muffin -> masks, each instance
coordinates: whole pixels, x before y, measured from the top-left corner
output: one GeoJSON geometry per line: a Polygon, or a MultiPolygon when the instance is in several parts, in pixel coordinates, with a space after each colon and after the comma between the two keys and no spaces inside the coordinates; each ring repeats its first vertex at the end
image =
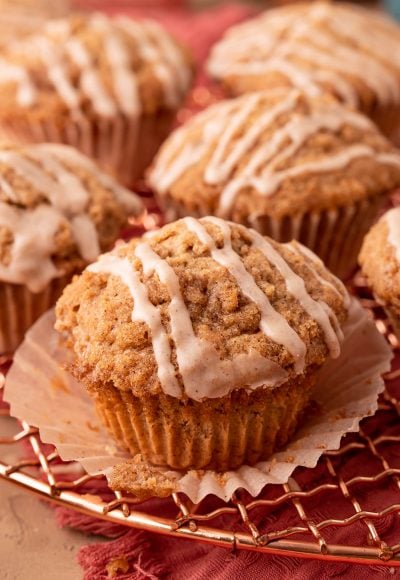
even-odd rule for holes
{"type": "Polygon", "coordinates": [[[39,32],[7,46],[0,57],[0,135],[22,144],[41,142],[59,142],[74,146],[97,161],[102,168],[110,172],[123,183],[131,185],[140,177],[168,132],[176,112],[187,92],[192,76],[191,60],[181,47],[157,24],[151,21],[135,21],[121,16],[111,19],[101,14],[74,16],[46,23],[39,32]]]}
{"type": "Polygon", "coordinates": [[[365,238],[362,247],[359,258],[361,270],[374,294],[377,300],[384,308],[391,322],[396,335],[400,340],[400,207],[390,210],[382,216],[380,220],[373,226],[365,238]]]}
{"type": "Polygon", "coordinates": [[[67,283],[88,264],[96,259],[100,253],[112,248],[129,215],[138,215],[141,210],[141,203],[137,197],[117,184],[113,179],[99,170],[92,161],[68,146],[52,144],[25,146],[0,146],[0,353],[12,352],[22,340],[25,332],[39,316],[54,304],[67,283]]]}
{"type": "Polygon", "coordinates": [[[388,136],[395,138],[400,125],[400,61],[397,56],[400,52],[400,27],[387,17],[375,11],[348,4],[318,1],[307,2],[266,11],[255,19],[231,28],[213,49],[208,64],[208,72],[223,85],[229,94],[236,95],[262,89],[280,87],[296,87],[306,91],[312,96],[328,91],[344,102],[358,108],[372,118],[388,136]]]}
{"type": "Polygon", "coordinates": [[[296,242],[281,245],[244,226],[213,217],[198,220],[189,217],[170,224],[143,240],[134,240],[101,257],[98,262],[90,266],[66,288],[56,307],[56,325],[71,353],[70,371],[86,387],[102,420],[118,443],[151,464],[178,469],[211,469],[223,471],[245,464],[253,465],[284,445],[293,434],[306,410],[312,394],[318,370],[328,358],[339,356],[343,322],[347,318],[348,295],[341,283],[327,271],[317,257],[296,242]]]}
{"type": "Polygon", "coordinates": [[[218,103],[199,114],[172,134],[163,145],[149,174],[149,182],[169,220],[188,215],[198,217],[212,214],[250,226],[280,242],[297,239],[318,254],[330,270],[340,277],[347,276],[355,265],[363,237],[392,190],[400,186],[400,156],[367,117],[353,111],[328,96],[312,97],[295,89],[280,91],[262,91],[218,103]]]}

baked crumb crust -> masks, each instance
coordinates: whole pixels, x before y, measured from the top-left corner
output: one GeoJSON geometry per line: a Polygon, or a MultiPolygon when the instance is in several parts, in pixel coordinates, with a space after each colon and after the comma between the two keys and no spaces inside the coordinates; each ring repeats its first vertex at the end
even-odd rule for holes
{"type": "Polygon", "coordinates": [[[216,215],[246,224],[259,216],[279,218],[315,211],[327,210],[350,205],[362,200],[384,195],[389,191],[400,186],[400,154],[368,119],[329,97],[311,97],[301,91],[266,91],[215,104],[172,133],[162,146],[148,175],[148,180],[164,208],[186,208],[187,215],[199,216],[216,215]]]}
{"type": "MultiPolygon", "coordinates": [[[[41,209],[63,207],[62,212],[57,214],[54,228],[52,223],[43,224],[50,230],[55,230],[48,243],[52,261],[57,269],[65,275],[82,270],[88,263],[80,250],[73,224],[74,211],[78,195],[77,188],[85,193],[87,200],[83,211],[95,228],[100,250],[105,251],[112,247],[122,228],[127,222],[129,216],[139,215],[142,210],[142,205],[138,197],[118,185],[116,181],[102,173],[94,163],[70,147],[50,144],[28,146],[4,145],[0,148],[0,266],[11,267],[12,257],[17,234],[17,230],[24,219],[41,209]],[[16,222],[12,225],[2,216],[8,207],[15,215],[16,222]],[[59,183],[63,189],[56,196],[56,189],[59,183]],[[29,163],[29,171],[22,164],[29,163]],[[49,198],[49,193],[54,193],[54,199],[49,198]],[[52,168],[52,162],[58,165],[52,168]],[[59,169],[63,170],[63,174],[59,173],[59,169]]],[[[83,231],[87,225],[77,229],[83,231]]],[[[41,268],[43,264],[37,264],[37,269],[41,268]]],[[[44,233],[37,231],[37,237],[44,233]]],[[[34,229],[39,225],[31,224],[34,229]]]]}
{"type": "Polygon", "coordinates": [[[209,73],[221,82],[229,93],[236,95],[267,88],[286,87],[304,87],[312,93],[328,91],[342,100],[368,112],[378,103],[384,106],[400,103],[400,64],[396,56],[400,49],[400,29],[396,22],[377,11],[347,3],[324,1],[298,3],[266,11],[254,19],[232,27],[212,49],[208,65],[209,73]]]}
{"type": "Polygon", "coordinates": [[[111,18],[99,13],[93,13],[89,15],[74,14],[66,18],[47,22],[38,32],[8,45],[4,48],[0,58],[3,74],[0,80],[0,120],[22,122],[27,116],[32,123],[51,119],[62,128],[71,115],[76,119],[104,117],[152,115],[158,111],[178,108],[191,82],[193,66],[191,56],[163,28],[153,21],[138,21],[122,16],[111,18]]]}
{"type": "MultiPolygon", "coordinates": [[[[139,397],[162,393],[150,329],[145,322],[134,319],[132,295],[119,276],[102,273],[100,259],[98,272],[85,271],[66,288],[56,307],[57,320],[56,327],[63,335],[76,355],[71,371],[91,391],[102,390],[104,384],[108,384],[139,397]]],[[[234,276],[211,256],[209,250],[187,226],[184,219],[163,228],[146,240],[152,251],[168,264],[177,278],[185,307],[188,311],[195,336],[213,346],[221,360],[230,360],[241,354],[255,353],[282,367],[288,378],[298,375],[293,356],[286,347],[274,341],[260,330],[261,313],[258,306],[246,296],[234,276]]],[[[323,329],[304,309],[298,300],[288,292],[284,277],[259,249],[254,247],[248,230],[241,225],[229,224],[232,247],[247,271],[270,302],[274,310],[282,316],[304,344],[306,349],[304,373],[311,365],[319,366],[328,358],[329,352],[323,329]]],[[[346,318],[348,297],[340,282],[323,267],[322,263],[306,254],[296,242],[281,244],[268,240],[272,247],[304,282],[308,293],[315,301],[324,302],[330,313],[331,324],[340,326],[346,318]]],[[[172,336],[170,312],[171,296],[155,272],[143,274],[142,264],[134,253],[142,240],[133,240],[116,250],[118,259],[126,259],[145,287],[150,301],[159,311],[163,329],[167,334],[171,352],[171,359],[180,387],[184,387],[177,359],[177,352],[172,336]]],[[[224,246],[223,234],[219,225],[205,221],[201,224],[219,249],[224,246]]]]}

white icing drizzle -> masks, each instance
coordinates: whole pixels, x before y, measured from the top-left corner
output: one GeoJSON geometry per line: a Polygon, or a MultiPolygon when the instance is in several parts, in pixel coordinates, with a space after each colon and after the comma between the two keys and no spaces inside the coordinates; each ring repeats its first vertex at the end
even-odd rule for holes
{"type": "MultiPolygon", "coordinates": [[[[100,171],[96,163],[74,148],[61,144],[50,144],[40,145],[35,145],[35,149],[45,152],[51,147],[51,153],[59,159],[82,168],[89,172],[93,172],[96,176],[97,181],[106,189],[110,191],[116,199],[127,212],[137,215],[142,211],[142,204],[138,196],[134,195],[124,187],[107,174],[100,171]]],[[[32,147],[29,154],[32,156],[32,147]]]]}
{"type": "Polygon", "coordinates": [[[145,284],[141,282],[140,273],[134,269],[132,263],[126,258],[120,258],[114,253],[102,256],[98,262],[89,266],[87,270],[96,273],[107,273],[119,277],[128,289],[134,302],[134,308],[132,312],[132,321],[139,321],[145,323],[150,328],[155,359],[157,364],[157,372],[159,380],[166,394],[175,397],[179,397],[183,394],[178,381],[175,375],[175,370],[171,360],[171,349],[167,334],[163,326],[159,309],[152,304],[148,296],[147,288],[145,284]]]}
{"type": "Polygon", "coordinates": [[[230,101],[221,102],[205,111],[174,133],[164,146],[150,175],[150,182],[159,194],[165,194],[175,181],[207,154],[212,153],[203,171],[203,179],[206,184],[219,186],[220,194],[217,215],[229,219],[237,196],[244,188],[252,188],[261,196],[272,196],[286,179],[344,169],[354,160],[366,157],[384,165],[394,165],[400,168],[400,155],[393,153],[378,153],[372,147],[360,144],[350,145],[339,152],[330,154],[315,160],[294,165],[289,162],[310,138],[325,130],[336,134],[345,124],[363,131],[375,131],[374,125],[366,117],[334,103],[313,101],[312,109],[305,113],[299,112],[295,109],[301,95],[296,89],[288,93],[274,105],[268,107],[263,104],[268,92],[259,92],[230,101]],[[260,139],[282,115],[286,115],[286,121],[266,140],[260,139]],[[188,140],[188,132],[196,136],[188,140]],[[248,160],[242,162],[247,154],[248,160]],[[261,113],[254,112],[261,109],[261,113]]]}
{"type": "Polygon", "coordinates": [[[0,58],[0,85],[10,82],[17,82],[17,102],[22,106],[29,107],[33,105],[36,99],[36,89],[27,72],[24,68],[7,62],[4,58],[0,58]]]}
{"type": "Polygon", "coordinates": [[[256,93],[247,99],[243,107],[239,107],[237,112],[233,116],[226,128],[223,132],[210,160],[206,168],[204,176],[206,182],[212,184],[218,184],[229,178],[234,167],[247,151],[253,146],[264,130],[268,129],[271,125],[281,114],[286,113],[292,110],[298,99],[298,93],[292,93],[283,101],[269,109],[258,118],[256,123],[252,124],[247,132],[237,141],[228,155],[227,150],[239,128],[243,126],[262,99],[262,93],[256,93]]]}
{"type": "Polygon", "coordinates": [[[306,346],[297,334],[289,325],[285,318],[274,309],[264,292],[259,287],[253,277],[246,269],[240,257],[233,249],[231,243],[231,230],[228,222],[215,218],[208,218],[201,221],[188,217],[183,220],[189,231],[194,233],[210,252],[213,259],[227,269],[236,281],[243,294],[257,305],[261,315],[260,328],[264,334],[275,342],[284,346],[292,355],[295,361],[295,368],[297,372],[302,372],[305,364],[306,346]],[[224,244],[221,249],[217,248],[213,239],[207,232],[202,224],[210,222],[217,225],[223,234],[224,244]]]}
{"type": "Polygon", "coordinates": [[[340,346],[338,337],[333,327],[328,314],[331,310],[328,306],[328,311],[317,301],[313,299],[307,290],[303,279],[294,272],[288,264],[266,239],[257,232],[253,230],[249,230],[249,235],[252,242],[252,247],[257,249],[266,257],[269,262],[275,266],[284,279],[288,291],[301,305],[307,314],[319,324],[324,334],[326,343],[329,349],[332,358],[337,358],[340,353],[340,346]]]}
{"type": "MultiPolygon", "coordinates": [[[[164,99],[166,107],[175,107],[179,105],[190,85],[191,73],[182,51],[163,28],[150,21],[135,22],[125,17],[109,18],[99,13],[94,13],[87,18],[86,25],[87,29],[100,37],[100,42],[104,48],[111,84],[111,88],[97,66],[95,57],[74,32],[68,19],[49,22],[44,28],[43,33],[13,44],[9,51],[9,58],[23,54],[29,59],[31,53],[38,55],[45,69],[42,74],[47,75],[55,90],[71,111],[80,113],[82,94],[89,100],[93,108],[99,115],[107,117],[115,114],[119,111],[132,118],[141,115],[142,106],[136,70],[131,54],[132,50],[136,50],[139,57],[152,70],[164,93],[164,99]],[[76,68],[79,74],[76,80],[76,68]]],[[[27,64],[26,68],[8,63],[6,55],[1,61],[0,74],[0,86],[12,82],[17,84],[16,102],[23,107],[32,107],[37,102],[39,90],[27,64]]]]}
{"type": "Polygon", "coordinates": [[[141,112],[141,105],[139,92],[136,77],[131,68],[129,53],[126,49],[126,45],[120,40],[120,33],[116,34],[109,24],[109,20],[105,15],[99,14],[95,14],[92,19],[92,26],[102,34],[104,38],[104,47],[111,73],[114,92],[118,104],[122,112],[130,116],[134,115],[141,112]]]}
{"type": "MultiPolygon", "coordinates": [[[[190,316],[182,296],[177,275],[168,263],[157,255],[148,243],[143,243],[136,247],[135,255],[141,261],[145,277],[156,274],[165,286],[170,297],[168,310],[171,328],[171,337],[175,345],[177,361],[187,397],[197,400],[226,396],[232,389],[244,387],[252,389],[261,386],[276,386],[286,379],[288,373],[277,364],[253,352],[239,355],[230,360],[221,358],[213,345],[195,335],[190,316]]],[[[132,320],[139,320],[149,325],[152,335],[153,346],[158,367],[158,375],[163,391],[172,396],[181,396],[174,380],[170,352],[166,346],[168,342],[168,336],[159,319],[150,305],[139,277],[132,274],[132,264],[124,266],[118,256],[111,254],[107,264],[103,264],[103,259],[96,264],[89,267],[89,271],[110,273],[119,276],[129,289],[134,302],[132,320]]]]}
{"type": "Polygon", "coordinates": [[[84,95],[88,97],[97,113],[104,116],[111,116],[116,113],[117,108],[111,96],[102,82],[99,75],[94,66],[89,53],[82,43],[82,42],[75,38],[70,38],[65,44],[65,50],[75,65],[81,69],[80,87],[84,95]]]}
{"type": "Polygon", "coordinates": [[[400,99],[400,84],[398,78],[400,67],[400,36],[397,26],[389,20],[367,10],[347,5],[335,5],[324,2],[316,2],[308,6],[270,10],[254,20],[231,29],[212,51],[208,66],[210,73],[217,78],[224,78],[231,75],[261,75],[273,72],[284,74],[293,86],[314,92],[323,89],[324,83],[329,83],[346,102],[356,105],[357,93],[352,78],[362,82],[371,89],[382,103],[398,103],[400,99]]]}
{"type": "MultiPolygon", "coordinates": [[[[277,364],[254,352],[235,356],[231,359],[222,359],[213,344],[199,337],[195,333],[188,309],[183,298],[178,276],[167,260],[160,257],[147,241],[136,246],[134,254],[144,270],[141,276],[139,265],[119,255],[117,250],[100,258],[98,262],[86,268],[91,272],[117,276],[130,292],[133,301],[132,320],[145,323],[150,329],[155,360],[157,364],[157,374],[162,390],[173,397],[181,397],[185,394],[190,398],[197,400],[221,397],[238,388],[254,389],[260,386],[277,386],[287,379],[287,372],[277,364]],[[157,275],[160,282],[165,288],[170,299],[168,306],[170,337],[164,326],[159,309],[150,302],[145,279],[157,275]],[[172,360],[171,339],[174,343],[177,365],[176,371],[172,360]],[[178,376],[182,378],[183,392],[180,386],[178,376]]],[[[305,367],[306,346],[299,336],[283,317],[272,306],[232,247],[230,224],[217,218],[205,218],[200,221],[186,217],[182,223],[204,244],[214,260],[229,271],[243,293],[258,306],[261,315],[260,330],[276,342],[284,346],[294,356],[296,372],[301,373],[305,367]],[[208,223],[217,226],[223,235],[224,245],[219,249],[204,226],[208,223]]],[[[297,299],[308,315],[319,323],[332,357],[338,355],[341,330],[334,312],[325,302],[314,300],[308,292],[303,281],[273,247],[257,233],[249,230],[252,243],[278,270],[284,279],[289,293],[297,299]]],[[[319,278],[311,263],[308,268],[319,278]]],[[[330,282],[321,277],[322,282],[329,286],[330,282]]],[[[333,291],[339,291],[332,285],[333,291]]],[[[343,302],[347,293],[342,297],[343,302]]]]}
{"type": "Polygon", "coordinates": [[[14,242],[12,248],[11,263],[7,265],[0,264],[0,279],[9,283],[26,284],[32,292],[38,292],[45,288],[52,279],[62,275],[55,266],[51,258],[51,251],[54,247],[54,237],[63,218],[62,214],[56,208],[49,206],[40,206],[28,212],[0,201],[0,227],[9,228],[13,232],[14,242]]]}
{"type": "Polygon", "coordinates": [[[46,69],[47,75],[55,89],[67,106],[73,111],[79,111],[80,107],[80,101],[78,92],[75,88],[70,80],[67,67],[63,60],[60,48],[52,43],[49,38],[37,36],[29,47],[31,51],[36,48],[46,69]]]}
{"type": "Polygon", "coordinates": [[[383,217],[388,227],[388,240],[391,245],[394,248],[397,260],[400,261],[400,208],[395,208],[388,211],[383,217]]]}
{"type": "Polygon", "coordinates": [[[151,22],[146,20],[138,22],[123,16],[115,18],[119,25],[134,41],[141,57],[146,62],[151,63],[155,75],[158,79],[164,91],[165,100],[167,105],[171,107],[178,106],[190,83],[190,73],[186,65],[183,61],[182,56],[179,50],[175,50],[174,44],[165,34],[159,26],[157,30],[155,25],[151,27],[151,22]],[[166,52],[161,44],[163,38],[165,38],[165,42],[172,45],[172,54],[166,52]],[[174,74],[170,74],[172,70],[174,74]]]}
{"type": "MultiPolygon", "coordinates": [[[[84,157],[68,147],[48,144],[42,144],[19,151],[7,150],[0,151],[0,162],[18,175],[35,191],[42,195],[48,203],[39,205],[32,209],[20,207],[0,202],[0,226],[11,231],[13,239],[10,262],[6,265],[0,263],[0,279],[7,282],[26,285],[32,292],[41,292],[53,278],[62,276],[64,272],[56,268],[52,260],[56,247],[55,235],[62,224],[69,226],[81,257],[88,262],[95,260],[100,253],[99,241],[96,227],[87,212],[89,200],[89,192],[84,185],[63,162],[63,160],[82,166],[84,157]]],[[[140,203],[135,196],[122,188],[113,182],[111,178],[105,176],[96,169],[94,174],[100,184],[104,179],[105,185],[127,211],[137,213],[140,203]]],[[[0,180],[0,186],[3,194],[13,203],[18,203],[18,189],[14,189],[4,174],[0,180]]],[[[94,166],[89,160],[87,167],[93,170],[94,166]]]]}
{"type": "MultiPolygon", "coordinates": [[[[306,261],[304,264],[309,271],[310,271],[320,284],[328,288],[343,300],[344,305],[348,308],[350,303],[350,297],[344,285],[339,278],[335,278],[337,286],[320,275],[317,270],[308,263],[306,261]],[[339,286],[340,290],[336,287],[339,286]]],[[[307,258],[324,269],[325,267],[321,259],[308,248],[296,241],[292,241],[292,242],[284,244],[284,247],[293,253],[307,258]]]]}

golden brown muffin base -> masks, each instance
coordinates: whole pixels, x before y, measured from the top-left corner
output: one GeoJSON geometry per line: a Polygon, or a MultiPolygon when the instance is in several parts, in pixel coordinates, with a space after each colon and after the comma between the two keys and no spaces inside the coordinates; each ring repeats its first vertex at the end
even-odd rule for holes
{"type": "Polygon", "coordinates": [[[68,116],[57,119],[49,117],[36,119],[34,115],[23,117],[19,114],[14,117],[11,115],[0,120],[0,138],[23,145],[46,142],[51,143],[61,143],[72,146],[97,162],[101,168],[109,173],[126,186],[132,186],[142,175],[151,162],[159,147],[168,135],[176,115],[176,111],[164,109],[149,115],[143,115],[138,118],[129,118],[122,115],[109,119],[94,116],[73,119],[68,116]]]}
{"type": "MultiPolygon", "coordinates": [[[[253,228],[262,234],[270,237],[279,242],[284,243],[295,239],[309,248],[320,257],[326,267],[334,274],[343,279],[349,278],[357,264],[357,259],[364,237],[376,219],[380,211],[387,201],[389,193],[385,193],[365,200],[360,200],[346,206],[324,210],[301,213],[279,217],[274,217],[267,215],[258,215],[251,220],[247,214],[236,212],[233,217],[234,221],[253,228]]],[[[158,197],[158,202],[165,214],[169,222],[186,216],[203,217],[207,216],[209,212],[207,207],[202,208],[196,198],[196,207],[190,207],[168,195],[163,195],[158,197]]]]}
{"type": "Polygon", "coordinates": [[[304,379],[296,378],[284,385],[274,388],[259,388],[251,392],[241,389],[233,391],[229,396],[201,401],[177,399],[164,394],[137,398],[130,392],[124,392],[109,384],[94,393],[96,408],[101,419],[117,442],[134,455],[139,454],[151,464],[180,470],[195,469],[210,469],[221,471],[236,469],[245,464],[252,465],[269,457],[272,453],[286,444],[295,431],[310,400],[316,378],[315,368],[304,379]]]}
{"type": "Polygon", "coordinates": [[[56,303],[66,285],[69,284],[74,275],[70,274],[54,279],[42,292],[36,293],[32,293],[26,286],[4,282],[0,282],[0,353],[13,353],[23,340],[24,336],[27,331],[37,319],[56,303]]]}

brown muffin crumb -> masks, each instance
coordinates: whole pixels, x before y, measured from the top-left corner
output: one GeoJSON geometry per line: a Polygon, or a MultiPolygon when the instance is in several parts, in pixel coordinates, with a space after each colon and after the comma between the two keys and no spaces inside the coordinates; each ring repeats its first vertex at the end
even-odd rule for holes
{"type": "MultiPolygon", "coordinates": [[[[105,251],[111,248],[130,215],[138,215],[142,210],[142,205],[137,197],[118,185],[116,181],[101,173],[95,164],[72,148],[58,145],[45,144],[36,146],[3,145],[0,149],[0,264],[6,267],[0,277],[7,279],[7,268],[12,269],[14,251],[19,252],[14,246],[28,232],[20,231],[23,220],[33,219],[35,212],[41,209],[57,209],[58,214],[54,214],[55,223],[45,222],[50,233],[54,228],[53,241],[47,241],[51,259],[57,270],[67,275],[81,270],[89,262],[82,254],[77,235],[77,230],[85,236],[88,225],[74,226],[74,217],[79,216],[86,216],[94,226],[98,241],[100,251],[105,251]],[[86,198],[84,207],[80,208],[78,196],[86,198]],[[9,209],[12,213],[15,223],[11,223],[7,217],[9,209]]],[[[31,257],[33,265],[35,259],[40,260],[40,255],[31,257]]],[[[26,228],[34,226],[26,222],[26,228]]],[[[35,232],[41,235],[45,232],[35,232]]],[[[38,264],[38,270],[43,264],[38,264]]]]}
{"type": "MultiPolygon", "coordinates": [[[[57,319],[56,328],[66,337],[75,354],[72,372],[92,391],[100,390],[109,382],[122,391],[131,391],[135,396],[154,395],[162,391],[158,375],[151,334],[147,325],[139,320],[132,320],[133,304],[132,296],[120,277],[86,270],[64,292],[56,307],[57,319]]],[[[171,267],[178,280],[185,306],[189,313],[195,336],[213,346],[221,360],[230,360],[238,355],[252,352],[272,361],[287,371],[289,378],[295,375],[294,358],[284,346],[274,341],[260,330],[260,311],[256,304],[246,296],[236,280],[227,269],[213,259],[208,249],[182,220],[163,228],[147,240],[151,249],[171,267]]],[[[230,222],[232,248],[274,308],[296,332],[306,348],[306,368],[323,364],[329,353],[322,327],[304,310],[300,302],[289,293],[283,276],[253,244],[248,229],[230,222]]],[[[314,301],[325,302],[340,326],[347,317],[346,301],[347,294],[338,281],[322,265],[302,253],[301,247],[294,243],[284,245],[268,240],[272,247],[304,282],[308,293],[314,301]]],[[[182,380],[176,358],[176,350],[171,335],[169,308],[172,299],[156,273],[144,275],[141,263],[134,254],[141,240],[134,240],[118,248],[115,254],[120,258],[128,260],[133,272],[137,272],[147,291],[149,300],[158,310],[171,347],[171,360],[180,386],[182,380]]],[[[221,228],[205,220],[202,225],[217,247],[221,248],[224,243],[221,228]]]]}
{"type": "Polygon", "coordinates": [[[174,478],[145,462],[140,454],[135,457],[123,463],[118,464],[114,466],[108,478],[108,482],[111,488],[116,491],[123,490],[134,495],[143,502],[152,497],[169,497],[176,489],[176,482],[174,478]]]}
{"type": "Polygon", "coordinates": [[[170,217],[217,215],[247,225],[254,225],[267,217],[278,219],[350,206],[365,200],[378,199],[400,185],[400,157],[397,151],[369,120],[327,96],[311,97],[302,91],[265,91],[218,103],[197,115],[171,135],[162,146],[148,175],[149,182],[159,199],[160,203],[170,217]]]}
{"type": "Polygon", "coordinates": [[[228,29],[222,39],[213,47],[208,64],[208,70],[213,77],[220,81],[229,93],[236,95],[263,89],[281,87],[289,88],[295,86],[307,89],[310,93],[329,92],[344,101],[365,110],[372,110],[377,103],[384,106],[400,105],[400,66],[393,56],[400,48],[400,27],[385,14],[348,3],[324,1],[300,2],[292,5],[265,11],[255,18],[228,29]]]}

